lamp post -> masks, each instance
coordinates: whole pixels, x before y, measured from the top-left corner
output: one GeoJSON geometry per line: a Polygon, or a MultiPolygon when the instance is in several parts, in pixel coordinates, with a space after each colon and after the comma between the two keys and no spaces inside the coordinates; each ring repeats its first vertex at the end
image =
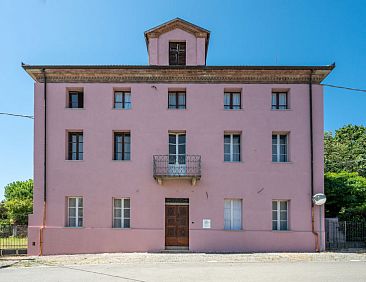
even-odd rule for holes
{"type": "Polygon", "coordinates": [[[319,233],[320,239],[319,237],[320,242],[319,246],[320,246],[319,250],[320,252],[325,249],[323,248],[322,233],[322,209],[326,201],[326,197],[323,193],[319,193],[314,195],[313,194],[312,200],[315,205],[319,206],[319,233]]]}

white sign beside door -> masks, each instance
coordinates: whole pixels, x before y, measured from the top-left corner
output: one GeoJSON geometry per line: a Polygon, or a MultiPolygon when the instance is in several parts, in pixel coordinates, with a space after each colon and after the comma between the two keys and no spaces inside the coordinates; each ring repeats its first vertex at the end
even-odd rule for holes
{"type": "Polygon", "coordinates": [[[211,219],[203,219],[202,226],[203,229],[210,229],[211,227],[211,219]]]}

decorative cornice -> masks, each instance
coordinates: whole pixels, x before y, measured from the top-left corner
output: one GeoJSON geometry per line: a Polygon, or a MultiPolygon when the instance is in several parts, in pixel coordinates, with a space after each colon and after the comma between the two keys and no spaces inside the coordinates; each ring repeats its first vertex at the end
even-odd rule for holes
{"type": "Polygon", "coordinates": [[[136,66],[135,68],[131,66],[127,67],[94,68],[90,67],[85,68],[69,67],[49,67],[23,66],[34,80],[42,83],[44,78],[43,70],[45,70],[48,83],[231,83],[254,84],[304,84],[309,82],[310,78],[310,74],[312,71],[312,82],[316,84],[321,82],[331,71],[333,67],[326,67],[297,69],[297,66],[292,69],[264,69],[251,68],[225,67],[212,67],[190,68],[189,67],[177,68],[142,67],[136,66]]]}

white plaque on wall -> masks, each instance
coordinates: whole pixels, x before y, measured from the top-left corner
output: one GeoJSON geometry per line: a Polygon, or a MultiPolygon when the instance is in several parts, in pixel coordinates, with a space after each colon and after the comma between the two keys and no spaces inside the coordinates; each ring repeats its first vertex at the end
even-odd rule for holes
{"type": "Polygon", "coordinates": [[[211,219],[203,219],[202,226],[204,229],[210,229],[211,227],[211,219]]]}

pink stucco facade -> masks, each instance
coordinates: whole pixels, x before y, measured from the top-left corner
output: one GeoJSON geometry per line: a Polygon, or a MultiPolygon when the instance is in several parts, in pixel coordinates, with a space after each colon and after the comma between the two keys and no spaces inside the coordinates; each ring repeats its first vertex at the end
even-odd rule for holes
{"type": "MultiPolygon", "coordinates": [[[[121,82],[47,82],[47,196],[44,227],[43,222],[44,209],[44,83],[36,81],[34,91],[34,212],[29,217],[29,240],[28,255],[40,255],[40,230],[43,225],[43,240],[42,255],[61,254],[115,252],[152,252],[165,250],[165,198],[189,198],[189,250],[198,252],[297,251],[315,251],[315,236],[312,232],[311,199],[310,121],[309,84],[231,83],[207,83],[121,82]],[[165,180],[160,185],[153,177],[152,156],[160,154],[168,154],[168,135],[169,131],[186,131],[186,154],[197,154],[201,156],[202,177],[193,187],[188,179],[165,180]],[[224,199],[242,199],[242,229],[236,231],[224,230],[224,199]],[[131,212],[130,228],[122,229],[112,228],[113,197],[130,198],[131,212]],[[113,131],[129,131],[131,135],[131,161],[113,161],[113,131]],[[67,204],[66,199],[71,196],[82,196],[84,204],[83,210],[84,218],[83,227],[77,228],[66,227],[67,204]],[[289,137],[289,163],[272,163],[272,132],[287,132],[289,137]],[[66,160],[67,141],[66,133],[71,130],[82,130],[84,135],[84,158],[80,161],[66,160]],[[289,231],[272,231],[272,200],[289,200],[288,219],[289,231]],[[241,162],[224,162],[224,132],[241,132],[241,162]],[[186,89],[186,110],[167,109],[168,89],[186,89]],[[240,89],[242,96],[242,110],[224,110],[223,92],[228,89],[240,89]],[[113,94],[115,89],[131,89],[132,108],[128,110],[113,109],[113,94]],[[271,110],[271,94],[274,88],[288,90],[289,110],[271,110]],[[66,107],[67,89],[82,88],[84,93],[84,109],[70,109],[66,107]],[[204,229],[202,225],[203,219],[211,219],[211,229],[204,229]]],[[[168,40],[183,40],[187,42],[187,65],[205,65],[205,40],[180,29],[174,29],[148,41],[149,65],[168,65],[168,40]]],[[[314,193],[323,192],[323,88],[319,85],[312,85],[313,105],[314,193]]],[[[319,232],[319,209],[315,207],[315,231],[319,232]]]]}

